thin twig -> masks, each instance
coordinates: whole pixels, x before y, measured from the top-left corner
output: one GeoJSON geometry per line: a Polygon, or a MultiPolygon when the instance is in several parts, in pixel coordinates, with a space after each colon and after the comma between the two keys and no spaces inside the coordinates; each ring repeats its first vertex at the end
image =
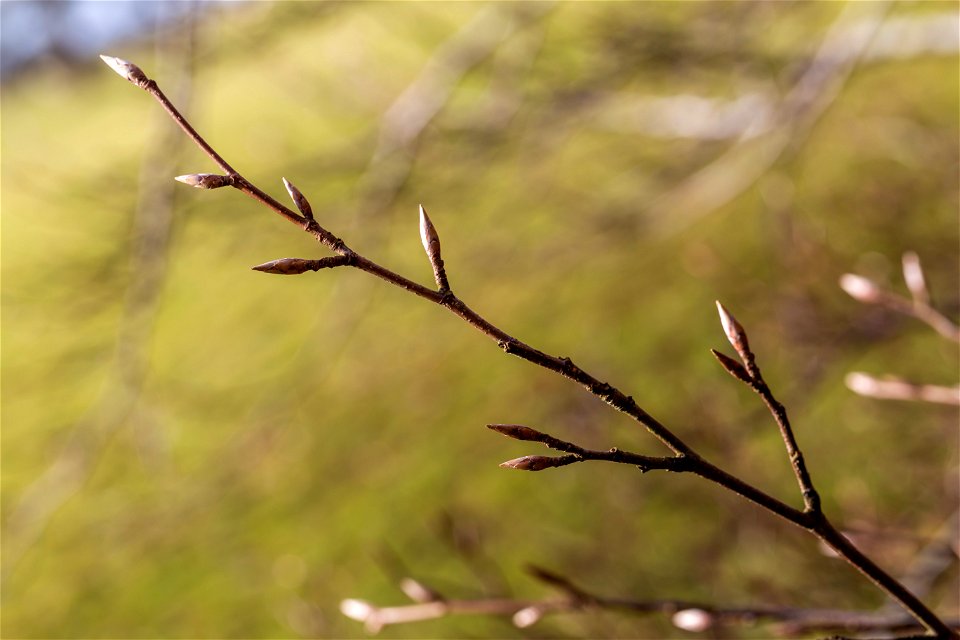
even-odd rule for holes
{"type": "Polygon", "coordinates": [[[814,487],[801,450],[798,445],[785,408],[774,396],[764,379],[748,342],[746,332],[732,314],[717,301],[717,306],[723,326],[728,338],[740,357],[748,377],[744,382],[761,397],[777,424],[796,478],[808,513],[819,513],[821,508],[819,495],[814,487]]]}
{"type": "MultiPolygon", "coordinates": [[[[576,365],[568,358],[548,355],[511,336],[479,315],[448,290],[427,288],[377,264],[352,250],[339,238],[312,219],[297,214],[255,186],[226,163],[181,115],[152,79],[148,78],[139,67],[121,59],[102,56],[105,62],[123,77],[152,95],[185,132],[229,177],[222,186],[231,186],[259,201],[289,221],[299,226],[344,260],[344,264],[369,273],[427,300],[444,307],[493,340],[506,352],[573,380],[618,410],[632,417],[674,453],[674,458],[643,457],[643,462],[670,460],[682,470],[690,472],[720,485],[813,533],[898,602],[930,631],[942,637],[958,637],[956,633],[901,584],[859,551],[831,524],[819,509],[815,496],[807,491],[812,485],[800,478],[796,458],[790,454],[804,491],[805,511],[795,509],[755,487],[706,461],[678,436],[646,412],[630,397],[608,383],[599,380],[576,365]]],[[[776,402],[767,390],[759,390],[765,401],[776,402]]],[[[758,370],[753,375],[766,389],[758,370]]],[[[789,434],[789,423],[780,427],[789,434]]],[[[670,468],[661,462],[656,468],[670,468]]]]}
{"type": "Polygon", "coordinates": [[[954,405],[960,405],[960,385],[951,387],[945,386],[916,383],[890,376],[878,378],[863,372],[850,372],[845,378],[845,384],[852,391],[863,396],[884,399],[902,400],[954,405]]]}
{"type": "MultiPolygon", "coordinates": [[[[884,631],[917,632],[923,630],[914,618],[900,612],[851,611],[836,609],[808,609],[767,605],[727,606],[683,599],[640,599],[609,597],[591,593],[562,576],[537,567],[530,567],[530,572],[535,578],[560,592],[562,596],[536,599],[488,598],[466,599],[449,599],[418,581],[407,578],[401,581],[401,588],[415,603],[383,607],[362,600],[348,599],[341,602],[341,612],[353,619],[363,622],[368,632],[375,633],[390,625],[404,624],[459,615],[494,615],[508,617],[517,628],[529,627],[550,615],[589,610],[620,611],[643,615],[654,614],[668,615],[674,627],[690,632],[703,632],[716,627],[733,624],[752,624],[762,621],[777,623],[778,632],[787,636],[801,633],[833,631],[859,632],[884,631]]],[[[949,620],[950,627],[960,626],[960,620],[949,620]]]]}
{"type": "MultiPolygon", "coordinates": [[[[839,282],[842,289],[849,295],[860,302],[867,304],[874,304],[916,319],[928,325],[943,337],[955,342],[960,342],[960,327],[929,304],[929,297],[925,285],[920,290],[919,283],[911,282],[912,275],[905,275],[910,287],[915,288],[912,300],[884,289],[866,277],[847,273],[842,276],[839,282]]],[[[908,266],[905,273],[911,273],[908,266]]]]}

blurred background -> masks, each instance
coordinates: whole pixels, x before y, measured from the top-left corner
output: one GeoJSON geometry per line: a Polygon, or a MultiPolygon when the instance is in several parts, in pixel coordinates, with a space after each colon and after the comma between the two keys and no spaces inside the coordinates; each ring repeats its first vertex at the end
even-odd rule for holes
{"type": "MultiPolygon", "coordinates": [[[[424,203],[438,229],[452,286],[467,303],[511,334],[617,385],[709,459],[796,506],[801,502],[776,428],[756,397],[717,366],[708,349],[727,350],[712,301],[720,298],[745,326],[768,380],[788,410],[829,514],[881,565],[901,575],[957,509],[957,407],[855,396],[842,382],[851,369],[950,386],[960,377],[956,347],[916,320],[854,301],[836,285],[843,272],[857,273],[901,294],[900,256],[916,250],[925,266],[934,304],[953,319],[958,313],[958,13],[954,2],[298,3],[2,2],[2,636],[12,638],[364,637],[363,627],[337,611],[343,597],[402,605],[399,579],[411,576],[453,598],[550,596],[524,569],[532,562],[602,595],[865,609],[883,606],[884,596],[846,565],[823,554],[811,536],[696,478],[590,463],[534,474],[499,469],[500,461],[541,450],[488,432],[486,422],[522,423],[589,447],[667,453],[652,437],[577,386],[512,357],[449,313],[359,272],[336,270],[285,278],[249,270],[275,258],[327,256],[309,237],[237,192],[188,190],[172,176],[216,170],[148,95],[119,79],[95,54],[131,59],[153,77],[213,146],[246,177],[284,202],[283,175],[306,193],[320,222],[366,256],[422,283],[433,282],[417,233],[417,203],[424,203]]],[[[688,637],[663,618],[594,612],[552,617],[521,631],[499,617],[456,617],[383,629],[383,637],[688,637]]],[[[955,562],[926,599],[947,615],[959,611],[955,562]]],[[[716,637],[770,637],[769,627],[714,629],[716,637]]]]}

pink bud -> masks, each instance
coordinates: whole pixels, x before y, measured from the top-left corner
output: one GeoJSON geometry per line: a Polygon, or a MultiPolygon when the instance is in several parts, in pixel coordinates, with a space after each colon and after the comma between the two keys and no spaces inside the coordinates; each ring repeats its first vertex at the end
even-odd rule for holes
{"type": "Polygon", "coordinates": [[[120,58],[104,55],[100,55],[101,60],[122,77],[134,84],[143,87],[149,80],[142,70],[134,64],[120,58]]]}
{"type": "Polygon", "coordinates": [[[878,301],[881,296],[880,288],[872,281],[864,277],[852,274],[844,274],[840,279],[839,283],[841,288],[849,295],[860,302],[869,303],[878,301]]]}

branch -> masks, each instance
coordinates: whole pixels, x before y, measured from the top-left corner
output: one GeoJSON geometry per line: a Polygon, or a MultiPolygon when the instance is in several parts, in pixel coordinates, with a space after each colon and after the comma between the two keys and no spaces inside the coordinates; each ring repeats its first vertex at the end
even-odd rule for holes
{"type": "MultiPolygon", "coordinates": [[[[681,599],[657,599],[649,600],[606,597],[585,590],[564,577],[538,567],[529,567],[529,571],[536,579],[560,591],[561,595],[542,599],[485,598],[475,599],[446,599],[439,593],[410,578],[401,581],[401,588],[415,604],[381,607],[362,600],[348,599],[341,602],[341,612],[352,619],[362,622],[369,633],[377,633],[386,626],[416,622],[458,615],[486,615],[509,616],[513,625],[519,628],[530,627],[549,615],[594,610],[620,611],[646,615],[655,614],[667,615],[676,628],[689,632],[702,632],[729,624],[749,625],[761,621],[779,623],[776,630],[783,635],[830,631],[862,632],[881,631],[917,632],[922,630],[915,620],[902,613],[813,609],[758,605],[746,606],[725,606],[681,599]]],[[[950,627],[960,627],[960,620],[949,620],[950,627]]]]}
{"type": "Polygon", "coordinates": [[[850,372],[845,378],[845,384],[852,391],[862,396],[885,399],[917,401],[953,405],[960,405],[960,385],[951,387],[945,386],[916,383],[890,376],[878,378],[862,372],[850,372]]]}
{"type": "MultiPolygon", "coordinates": [[[[723,327],[728,339],[740,357],[744,367],[735,374],[731,369],[731,358],[720,361],[734,375],[739,378],[760,396],[774,418],[778,426],[802,494],[807,513],[819,513],[821,509],[819,496],[813,485],[812,479],[808,471],[801,451],[797,443],[784,406],[776,399],[764,379],[755,359],[755,355],[750,349],[746,332],[736,319],[718,301],[716,303],[723,327]],[[746,374],[746,379],[739,376],[741,372],[746,374]]],[[[714,355],[720,359],[718,353],[714,350],[714,355]]]]}
{"type": "MultiPolygon", "coordinates": [[[[819,510],[819,503],[808,479],[800,476],[806,473],[781,406],[774,400],[750,358],[745,359],[746,369],[777,418],[803,490],[807,510],[801,512],[704,460],[684,441],[640,407],[633,399],[608,383],[602,382],[573,363],[569,358],[549,355],[509,335],[471,309],[443,285],[439,276],[439,239],[436,238],[435,256],[431,254],[432,237],[427,233],[425,245],[437,276],[438,290],[420,285],[358,254],[310,216],[302,216],[286,207],[254,185],[235,170],[205,141],[167,98],[156,83],[135,65],[119,58],[101,56],[103,60],[121,76],[151,94],[190,138],[226,173],[221,179],[197,178],[195,186],[206,188],[232,187],[257,200],[284,218],[300,227],[337,255],[341,261],[334,266],[350,266],[374,275],[392,284],[446,308],[498,344],[504,351],[573,380],[616,409],[632,417],[675,454],[672,458],[642,457],[642,462],[661,465],[655,468],[667,468],[665,460],[672,460],[677,469],[691,472],[733,491],[791,522],[812,532],[898,602],[929,630],[943,637],[959,637],[943,621],[897,581],[860,552],[836,530],[819,510]]],[[[610,459],[619,452],[590,452],[597,459],[610,459]]],[[[543,461],[517,462],[514,468],[535,467],[543,461]]],[[[568,457],[568,464],[578,461],[568,457]]]]}
{"type": "Polygon", "coordinates": [[[867,304],[874,304],[916,319],[928,325],[944,337],[955,342],[960,342],[960,327],[930,305],[929,296],[924,275],[918,257],[911,252],[903,256],[903,268],[904,278],[911,293],[912,300],[884,289],[868,278],[853,274],[844,274],[839,281],[840,287],[849,295],[858,301],[867,304]]]}

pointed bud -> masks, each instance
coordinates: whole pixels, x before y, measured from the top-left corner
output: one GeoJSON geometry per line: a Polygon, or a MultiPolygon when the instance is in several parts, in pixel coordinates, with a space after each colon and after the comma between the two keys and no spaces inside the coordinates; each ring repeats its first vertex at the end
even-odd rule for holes
{"type": "Polygon", "coordinates": [[[715,302],[720,316],[722,327],[729,341],[742,359],[747,360],[750,353],[746,332],[733,315],[718,301],[715,302]]]}
{"type": "Polygon", "coordinates": [[[445,272],[443,261],[441,257],[440,243],[438,234],[433,224],[422,205],[419,205],[419,225],[421,241],[425,251],[432,265],[436,282],[438,287],[441,291],[445,291],[449,290],[449,286],[445,272]]]}
{"type": "Polygon", "coordinates": [[[143,87],[149,80],[144,72],[136,65],[120,58],[104,55],[100,55],[100,59],[117,73],[135,85],[143,87]]]}
{"type": "Polygon", "coordinates": [[[426,252],[432,258],[433,253],[439,251],[439,237],[433,224],[422,205],[419,205],[419,225],[421,241],[426,252]]]}
{"type": "Polygon", "coordinates": [[[295,275],[318,270],[317,261],[297,258],[283,258],[252,267],[252,270],[273,274],[290,275],[295,275]]]}
{"type": "Polygon", "coordinates": [[[504,424],[487,424],[488,428],[511,438],[527,441],[540,441],[544,438],[545,434],[528,427],[520,425],[504,424]]]}
{"type": "Polygon", "coordinates": [[[748,371],[740,363],[719,351],[711,349],[711,352],[724,369],[734,377],[748,384],[752,381],[748,371]]]}
{"type": "Polygon", "coordinates": [[[314,218],[311,205],[302,193],[291,183],[284,177],[282,180],[291,198],[300,212],[309,220],[313,220],[314,218]]]}
{"type": "Polygon", "coordinates": [[[872,281],[864,277],[848,273],[843,275],[840,279],[839,283],[841,288],[849,295],[860,302],[869,303],[877,302],[881,296],[881,292],[878,286],[872,281]]]}
{"type": "Polygon", "coordinates": [[[711,628],[714,623],[714,615],[702,609],[694,608],[681,610],[675,613],[672,617],[672,622],[674,626],[680,629],[691,632],[702,632],[711,628]]]}
{"type": "Polygon", "coordinates": [[[570,463],[566,456],[553,457],[547,456],[530,455],[514,459],[501,463],[499,466],[503,468],[531,471],[538,471],[552,467],[563,466],[570,463]]]}
{"type": "Polygon", "coordinates": [[[541,608],[534,605],[535,606],[529,606],[519,610],[513,615],[512,620],[513,624],[518,628],[526,628],[531,626],[537,622],[542,618],[544,612],[541,608]]]}
{"type": "Polygon", "coordinates": [[[914,252],[906,252],[902,258],[902,265],[905,282],[915,301],[926,305],[929,301],[929,293],[926,284],[923,270],[918,255],[914,252]]]}
{"type": "Polygon", "coordinates": [[[215,189],[233,185],[233,179],[231,176],[205,173],[189,174],[174,177],[176,180],[193,187],[201,189],[215,189]]]}
{"type": "Polygon", "coordinates": [[[333,256],[313,260],[297,258],[283,258],[252,267],[252,269],[266,273],[286,275],[294,275],[301,274],[307,271],[317,271],[321,269],[345,266],[351,263],[351,258],[347,256],[333,256]]]}

